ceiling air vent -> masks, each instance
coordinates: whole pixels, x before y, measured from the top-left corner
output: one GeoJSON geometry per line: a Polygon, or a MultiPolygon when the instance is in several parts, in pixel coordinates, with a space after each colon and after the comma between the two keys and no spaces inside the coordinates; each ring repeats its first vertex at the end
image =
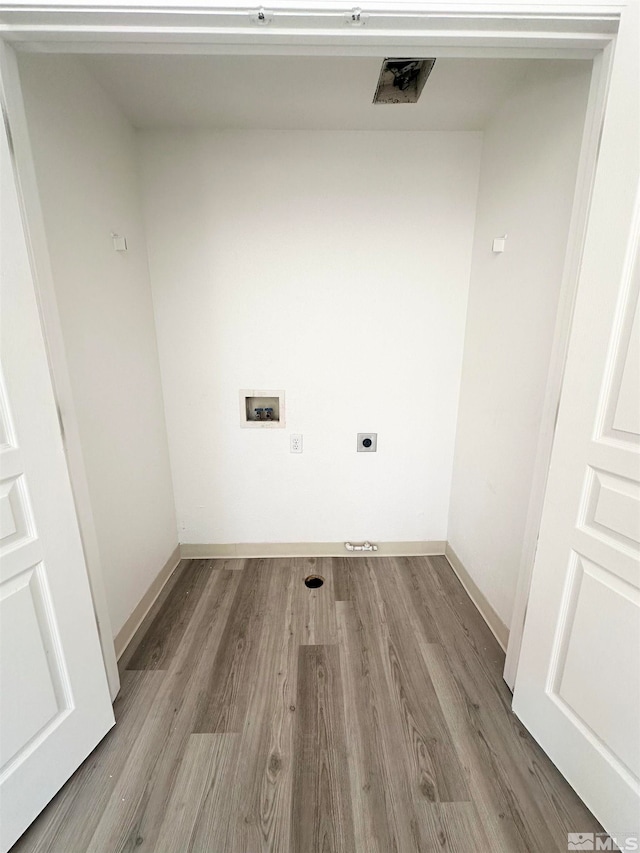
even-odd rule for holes
{"type": "Polygon", "coordinates": [[[425,83],[431,72],[436,61],[433,57],[429,59],[384,59],[373,101],[374,104],[390,104],[417,103],[425,83]]]}

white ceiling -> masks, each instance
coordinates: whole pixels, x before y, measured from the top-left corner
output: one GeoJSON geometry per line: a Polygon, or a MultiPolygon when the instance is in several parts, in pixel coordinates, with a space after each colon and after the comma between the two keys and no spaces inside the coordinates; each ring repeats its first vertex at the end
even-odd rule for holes
{"type": "Polygon", "coordinates": [[[95,55],[82,58],[88,69],[115,99],[136,128],[304,129],[349,130],[480,130],[510,92],[516,88],[536,60],[439,58],[417,104],[377,105],[371,104],[383,58],[256,56],[221,56],[95,55]]]}

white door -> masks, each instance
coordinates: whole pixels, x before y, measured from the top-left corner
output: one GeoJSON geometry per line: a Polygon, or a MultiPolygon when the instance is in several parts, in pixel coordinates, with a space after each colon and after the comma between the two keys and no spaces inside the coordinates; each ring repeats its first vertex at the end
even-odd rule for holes
{"type": "Polygon", "coordinates": [[[4,129],[0,133],[0,347],[2,367],[0,378],[0,797],[0,851],[7,851],[115,722],[113,716],[50,378],[6,136],[4,129]]]}
{"type": "MultiPolygon", "coordinates": [[[[622,850],[640,848],[625,845],[624,835],[638,837],[640,830],[640,337],[638,295],[640,284],[640,190],[638,186],[633,223],[625,229],[626,251],[617,279],[591,276],[577,305],[527,615],[512,707],[610,834],[617,837],[622,850]]],[[[599,247],[601,271],[616,252],[615,241],[599,247]]]]}

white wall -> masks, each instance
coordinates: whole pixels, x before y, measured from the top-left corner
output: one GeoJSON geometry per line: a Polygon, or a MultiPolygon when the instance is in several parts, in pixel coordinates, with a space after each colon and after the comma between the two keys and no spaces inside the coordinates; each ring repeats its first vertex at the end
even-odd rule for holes
{"type": "Polygon", "coordinates": [[[20,57],[29,120],[112,618],[117,633],[177,543],[144,234],[137,198],[137,156],[142,173],[149,256],[180,541],[187,543],[287,542],[357,540],[414,541],[447,539],[504,623],[510,621],[562,268],[588,83],[588,64],[539,63],[486,128],[477,211],[481,133],[265,132],[142,132],[136,136],[115,105],[75,59],[27,55],[20,57]],[[287,394],[287,429],[267,431],[239,429],[238,390],[281,387],[287,394]],[[378,454],[356,454],[355,433],[367,430],[379,432],[378,454]],[[113,252],[110,231],[126,234],[130,249],[124,257],[113,252]],[[289,433],[304,434],[304,454],[289,454],[289,433]],[[491,239],[508,231],[506,254],[491,254],[491,239]]]}
{"type": "Polygon", "coordinates": [[[472,266],[448,539],[458,557],[505,625],[509,625],[518,574],[567,239],[590,76],[590,63],[540,62],[485,129],[472,266]],[[492,238],[508,233],[505,254],[492,254],[492,238]]]}
{"type": "Polygon", "coordinates": [[[478,133],[258,132],[144,132],[140,147],[151,274],[180,537],[183,543],[301,542],[371,539],[386,541],[445,539],[481,141],[478,133]],[[238,391],[243,388],[285,389],[287,426],[284,430],[246,430],[239,427],[238,391]],[[355,453],[357,431],[378,431],[378,454],[355,453]],[[304,434],[304,454],[289,454],[289,433],[304,434]]]}
{"type": "Polygon", "coordinates": [[[22,54],[19,65],[56,290],[108,602],[114,633],[119,631],[177,545],[177,535],[146,250],[138,189],[135,134],[120,112],[75,59],[22,54]],[[129,249],[123,256],[113,251],[111,231],[126,235],[129,249]]]}

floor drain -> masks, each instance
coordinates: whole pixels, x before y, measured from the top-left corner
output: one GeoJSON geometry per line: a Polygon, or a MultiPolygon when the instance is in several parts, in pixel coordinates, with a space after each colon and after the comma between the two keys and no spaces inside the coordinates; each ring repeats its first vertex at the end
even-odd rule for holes
{"type": "Polygon", "coordinates": [[[311,575],[306,577],[304,582],[307,587],[311,589],[315,589],[320,587],[324,584],[324,580],[321,576],[315,575],[311,575]]]}

